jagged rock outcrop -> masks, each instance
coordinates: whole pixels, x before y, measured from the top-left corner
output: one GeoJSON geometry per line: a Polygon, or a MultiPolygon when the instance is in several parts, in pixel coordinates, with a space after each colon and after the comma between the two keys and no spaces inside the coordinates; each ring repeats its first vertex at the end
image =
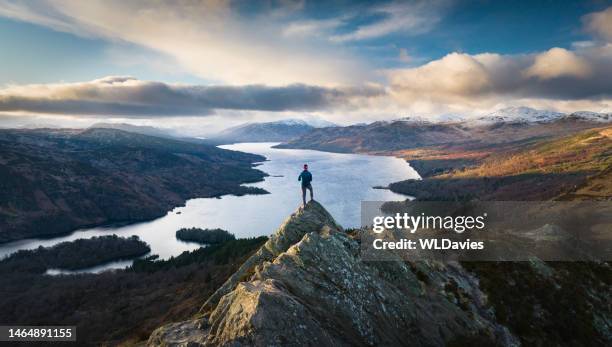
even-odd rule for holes
{"type": "Polygon", "coordinates": [[[214,346],[221,345],[244,346],[273,346],[302,345],[312,346],[387,345],[441,346],[451,343],[463,344],[486,341],[500,345],[519,345],[518,341],[507,329],[496,322],[493,313],[485,306],[486,298],[479,288],[478,281],[459,265],[428,262],[410,263],[401,261],[365,262],[360,260],[359,237],[346,234],[321,205],[315,202],[311,202],[287,219],[267,243],[240,268],[202,307],[201,316],[190,321],[170,324],[154,331],[148,342],[148,346],[214,346]]]}

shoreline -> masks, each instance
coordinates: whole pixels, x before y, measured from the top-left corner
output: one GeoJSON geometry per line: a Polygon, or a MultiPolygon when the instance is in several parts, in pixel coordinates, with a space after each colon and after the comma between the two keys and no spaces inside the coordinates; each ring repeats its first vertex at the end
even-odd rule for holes
{"type": "MultiPolygon", "coordinates": [[[[233,196],[260,195],[271,194],[264,190],[265,192],[230,193],[216,194],[208,196],[198,196],[185,199],[180,205],[176,205],[162,213],[150,218],[123,220],[111,221],[100,223],[93,223],[83,225],[65,232],[40,234],[35,237],[22,238],[5,241],[0,241],[0,249],[9,245],[16,243],[25,242],[50,240],[61,237],[66,237],[85,230],[97,228],[106,229],[115,228],[150,222],[163,217],[175,210],[176,208],[185,207],[187,201],[194,199],[206,199],[221,198],[224,196],[233,196]]],[[[265,179],[263,178],[261,180],[244,182],[241,185],[261,182],[265,179]]],[[[10,255],[0,255],[0,260],[10,255]]],[[[251,187],[245,186],[245,188],[253,188],[251,187]]],[[[268,177],[267,175],[263,177],[268,177]]]]}
{"type": "MultiPolygon", "coordinates": [[[[261,172],[261,178],[254,180],[247,180],[242,182],[240,188],[234,189],[231,192],[191,197],[183,200],[181,204],[174,205],[160,213],[156,214],[150,218],[109,221],[101,223],[95,223],[89,224],[60,233],[55,233],[40,235],[33,237],[9,241],[0,243],[0,250],[3,248],[10,253],[0,256],[2,258],[9,256],[24,246],[30,247],[30,243],[34,244],[38,244],[51,241],[58,238],[69,237],[77,233],[85,233],[82,235],[78,235],[73,237],[88,238],[86,232],[90,229],[102,229],[94,231],[97,233],[104,233],[111,234],[115,231],[111,229],[151,222],[171,214],[175,213],[177,208],[185,207],[188,201],[194,199],[205,199],[220,198],[226,196],[233,196],[238,197],[248,195],[262,195],[271,193],[260,188],[250,187],[247,185],[266,181],[266,177],[276,177],[259,169],[257,170],[261,172]]],[[[368,155],[380,157],[386,156],[387,157],[400,159],[410,166],[410,162],[394,156],[366,153],[350,153],[354,154],[368,155]]],[[[409,199],[413,198],[411,195],[393,192],[399,195],[398,198],[405,199],[409,199]]],[[[388,186],[384,187],[379,185],[368,187],[371,189],[382,189],[392,191],[388,186]]],[[[264,161],[254,162],[252,167],[257,167],[266,162],[271,161],[267,157],[264,161]]],[[[416,174],[420,176],[418,172],[411,167],[416,174]]],[[[325,153],[333,153],[328,151],[319,151],[325,153]]],[[[395,181],[390,180],[389,185],[395,181]]]]}

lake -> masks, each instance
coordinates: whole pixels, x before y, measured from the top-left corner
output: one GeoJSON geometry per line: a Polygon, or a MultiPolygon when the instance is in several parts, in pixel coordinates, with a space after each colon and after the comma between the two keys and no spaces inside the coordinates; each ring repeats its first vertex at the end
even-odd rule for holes
{"type": "MultiPolygon", "coordinates": [[[[297,178],[306,162],[313,175],[313,185],[315,199],[322,204],[343,227],[358,227],[360,223],[360,201],[379,201],[404,200],[408,197],[383,189],[374,189],[375,186],[386,186],[390,183],[411,178],[419,178],[418,173],[403,160],[393,157],[331,153],[312,150],[278,149],[272,148],[275,143],[240,143],[221,147],[227,149],[259,154],[268,159],[256,167],[270,175],[263,181],[248,185],[266,189],[271,194],[238,196],[228,195],[218,198],[200,198],[188,200],[185,206],[175,208],[162,217],[155,220],[118,227],[101,227],[79,230],[69,235],[48,239],[26,239],[0,245],[0,258],[22,249],[32,249],[41,246],[51,246],[60,242],[103,235],[115,234],[122,236],[136,235],[151,246],[152,252],[165,259],[183,252],[200,248],[199,244],[179,241],[175,237],[176,230],[184,227],[221,228],[231,232],[240,238],[273,234],[283,221],[301,205],[301,188],[297,178]]],[[[98,272],[113,268],[120,268],[130,265],[130,261],[120,261],[85,270],[91,272],[98,272]]],[[[66,273],[53,269],[50,274],[66,273]]]]}

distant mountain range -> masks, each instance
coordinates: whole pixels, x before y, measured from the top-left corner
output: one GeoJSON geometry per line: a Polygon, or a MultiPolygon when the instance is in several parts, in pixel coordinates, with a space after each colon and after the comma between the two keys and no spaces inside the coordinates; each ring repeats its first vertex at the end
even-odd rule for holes
{"type": "Polygon", "coordinates": [[[364,125],[316,129],[312,130],[299,137],[278,146],[281,148],[296,148],[313,149],[337,152],[369,152],[402,150],[432,146],[444,146],[461,144],[473,148],[481,147],[545,137],[554,137],[600,126],[612,120],[612,114],[589,112],[578,112],[567,114],[551,111],[537,110],[525,107],[513,107],[499,110],[475,119],[458,119],[456,115],[444,116],[439,122],[422,117],[406,117],[389,121],[380,121],[364,125]]]}
{"type": "Polygon", "coordinates": [[[333,127],[337,125],[321,119],[312,119],[307,121],[299,119],[286,119],[272,122],[248,123],[229,128],[210,138],[210,141],[222,143],[249,142],[283,142],[292,140],[306,134],[314,129],[333,127]]]}
{"type": "Polygon", "coordinates": [[[579,120],[605,123],[612,121],[612,114],[606,113],[600,113],[583,111],[568,114],[564,113],[547,110],[538,110],[527,107],[510,107],[501,109],[476,119],[471,123],[480,124],[509,123],[531,123],[538,122],[542,123],[551,122],[564,118],[571,118],[579,120]]]}
{"type": "Polygon", "coordinates": [[[210,144],[206,140],[194,137],[184,136],[174,129],[162,128],[150,126],[143,126],[124,123],[110,123],[100,122],[92,125],[87,129],[112,129],[144,135],[177,140],[194,143],[203,144],[210,144]]]}
{"type": "Polygon", "coordinates": [[[100,122],[94,124],[89,127],[91,129],[96,128],[115,129],[135,133],[144,135],[160,137],[167,138],[175,138],[179,137],[173,130],[160,128],[151,126],[142,126],[125,123],[112,123],[100,122]]]}
{"type": "Polygon", "coordinates": [[[408,116],[388,121],[387,123],[399,122],[416,123],[462,123],[469,126],[473,126],[488,125],[498,123],[541,123],[552,122],[564,118],[571,118],[580,120],[604,123],[612,121],[612,113],[601,113],[586,111],[582,111],[571,113],[565,113],[548,110],[540,110],[523,106],[517,107],[509,107],[503,108],[482,116],[474,117],[465,116],[460,114],[442,114],[437,116],[427,117],[417,115],[413,116],[408,116]]]}

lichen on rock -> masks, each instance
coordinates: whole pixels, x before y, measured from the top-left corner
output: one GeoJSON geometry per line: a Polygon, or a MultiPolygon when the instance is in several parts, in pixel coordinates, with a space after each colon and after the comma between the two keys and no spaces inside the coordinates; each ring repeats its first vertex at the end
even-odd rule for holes
{"type": "Polygon", "coordinates": [[[518,345],[517,339],[503,326],[497,323],[491,310],[486,307],[486,296],[480,291],[477,280],[458,264],[444,264],[431,262],[409,263],[403,261],[365,262],[360,259],[358,240],[346,234],[321,205],[316,202],[310,202],[290,216],[263,247],[244,263],[242,267],[203,305],[200,317],[191,321],[171,324],[157,329],[148,340],[149,346],[214,346],[221,345],[244,346],[306,346],[393,345],[442,346],[455,341],[464,341],[474,337],[483,338],[498,345],[518,345]]]}

